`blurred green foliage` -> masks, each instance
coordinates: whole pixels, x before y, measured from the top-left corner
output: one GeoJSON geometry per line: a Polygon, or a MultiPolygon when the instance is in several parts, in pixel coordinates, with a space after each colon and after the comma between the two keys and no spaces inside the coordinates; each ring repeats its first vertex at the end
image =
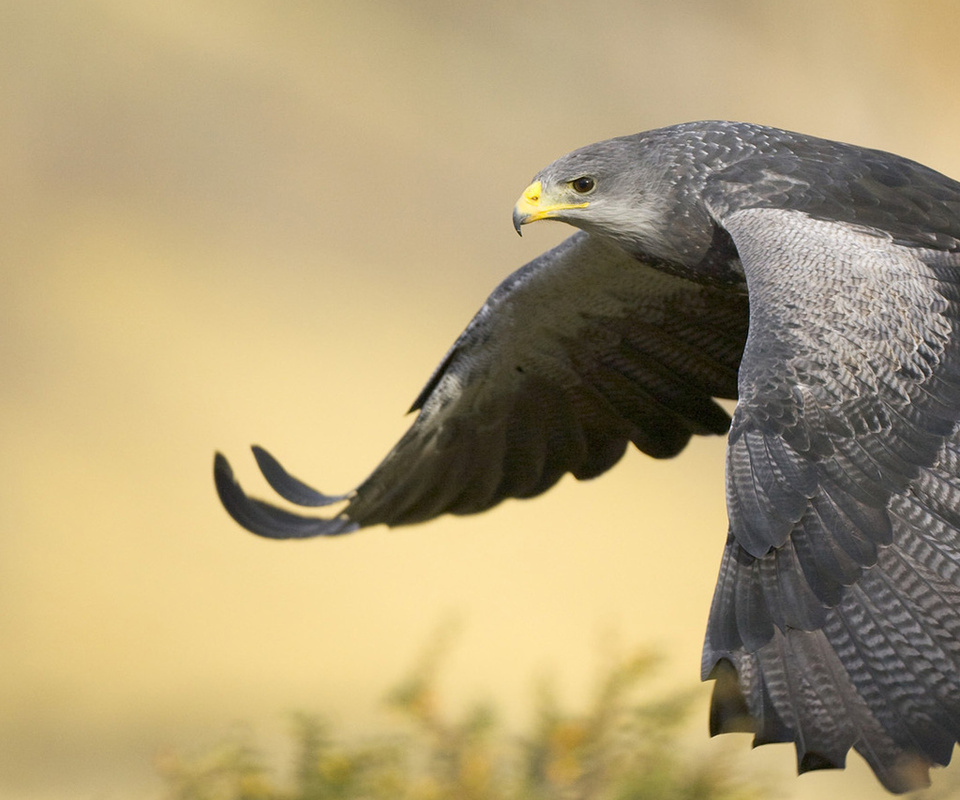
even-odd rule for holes
{"type": "Polygon", "coordinates": [[[186,757],[173,752],[158,759],[158,769],[166,785],[165,800],[531,800],[753,800],[766,795],[728,759],[696,757],[681,746],[681,728],[691,708],[693,694],[678,694],[650,699],[648,683],[657,659],[642,653],[616,663],[600,680],[592,706],[583,714],[566,714],[546,685],[539,690],[533,727],[525,736],[512,736],[502,729],[491,706],[478,705],[458,719],[450,719],[437,699],[437,668],[444,649],[442,641],[429,648],[418,667],[388,695],[388,704],[404,719],[407,733],[354,743],[343,742],[319,717],[303,714],[294,717],[292,732],[294,763],[285,769],[274,769],[250,743],[236,739],[198,756],[186,757]]]}

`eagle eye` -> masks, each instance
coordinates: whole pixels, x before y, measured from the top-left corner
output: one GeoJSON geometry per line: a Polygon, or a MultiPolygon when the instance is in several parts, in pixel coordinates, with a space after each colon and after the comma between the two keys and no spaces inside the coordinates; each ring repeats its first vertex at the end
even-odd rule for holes
{"type": "Polygon", "coordinates": [[[596,184],[594,178],[587,176],[583,176],[571,181],[571,186],[577,193],[586,194],[594,190],[596,184]]]}

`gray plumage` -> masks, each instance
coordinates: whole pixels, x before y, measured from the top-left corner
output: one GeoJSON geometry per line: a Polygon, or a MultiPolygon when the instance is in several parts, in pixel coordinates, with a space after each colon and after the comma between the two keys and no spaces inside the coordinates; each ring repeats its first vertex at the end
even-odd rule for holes
{"type": "Polygon", "coordinates": [[[410,429],[372,475],[349,495],[327,497],[293,478],[261,448],[254,451],[268,483],[285,499],[310,507],[346,500],[346,508],[330,519],[299,516],[243,494],[223,456],[215,458],[215,482],[226,509],[243,527],[276,539],[338,534],[374,524],[406,525],[449,513],[478,513],[509,497],[529,497],[545,491],[566,472],[588,479],[613,466],[630,442],[656,458],[676,455],[693,434],[729,434],[726,469],[729,529],[703,651],[702,677],[715,679],[710,731],[751,730],[757,743],[794,741],[800,771],[843,766],[849,748],[857,749],[887,788],[898,793],[926,784],[929,766],[947,763],[960,734],[960,221],[960,184],[924,166],[890,154],[743,123],[710,122],[681,125],[592,145],[563,157],[542,171],[517,205],[514,224],[556,218],[583,230],[503,281],[454,345],[412,407],[420,413],[410,429]],[[713,398],[738,398],[732,423],[713,398]]]}

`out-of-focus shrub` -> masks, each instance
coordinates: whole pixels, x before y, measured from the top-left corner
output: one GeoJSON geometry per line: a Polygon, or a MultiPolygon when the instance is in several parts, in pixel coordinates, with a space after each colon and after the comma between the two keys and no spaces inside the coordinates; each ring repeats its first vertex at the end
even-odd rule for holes
{"type": "Polygon", "coordinates": [[[592,705],[580,714],[565,712],[547,687],[538,692],[532,729],[520,737],[503,730],[492,707],[480,704],[458,719],[451,718],[437,696],[437,668],[443,647],[433,646],[415,670],[388,695],[388,705],[406,720],[407,733],[347,742],[318,717],[302,714],[292,721],[294,764],[272,768],[248,741],[233,741],[191,758],[171,752],[158,760],[158,769],[166,785],[165,800],[748,800],[761,797],[760,789],[728,760],[694,754],[682,743],[681,726],[687,718],[693,695],[676,694],[651,699],[648,683],[657,659],[642,653],[613,665],[599,683],[592,705]]]}

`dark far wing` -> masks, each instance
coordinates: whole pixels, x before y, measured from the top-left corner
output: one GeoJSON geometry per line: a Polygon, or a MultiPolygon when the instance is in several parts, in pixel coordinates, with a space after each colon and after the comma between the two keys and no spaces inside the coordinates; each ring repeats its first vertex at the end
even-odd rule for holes
{"type": "Polygon", "coordinates": [[[704,646],[703,675],[716,680],[711,731],[753,730],[756,742],[795,741],[800,771],[842,766],[851,746],[865,758],[886,788],[900,793],[926,784],[929,765],[947,763],[960,733],[960,367],[960,259],[957,254],[898,243],[889,235],[854,225],[813,219],[796,210],[749,209],[719,216],[740,253],[750,294],[750,332],[740,372],[740,398],[728,436],[727,489],[730,528],[704,646]]]}
{"type": "Polygon", "coordinates": [[[328,518],[300,516],[244,494],[224,456],[216,454],[214,475],[221,502],[237,522],[252,532],[272,538],[298,538],[339,534],[380,523],[392,526],[421,522],[445,513],[468,514],[483,511],[510,497],[523,498],[543,493],[568,472],[583,480],[601,474],[619,460],[630,442],[655,458],[677,455],[693,434],[724,434],[730,419],[713,398],[736,398],[736,373],[747,333],[747,297],[733,290],[706,287],[661,272],[580,231],[510,276],[496,289],[447,354],[413,405],[418,418],[374,472],[355,491],[339,496],[324,495],[291,476],[263,448],[254,448],[258,463],[270,486],[289,502],[309,507],[347,500],[344,510],[328,518]]]}

